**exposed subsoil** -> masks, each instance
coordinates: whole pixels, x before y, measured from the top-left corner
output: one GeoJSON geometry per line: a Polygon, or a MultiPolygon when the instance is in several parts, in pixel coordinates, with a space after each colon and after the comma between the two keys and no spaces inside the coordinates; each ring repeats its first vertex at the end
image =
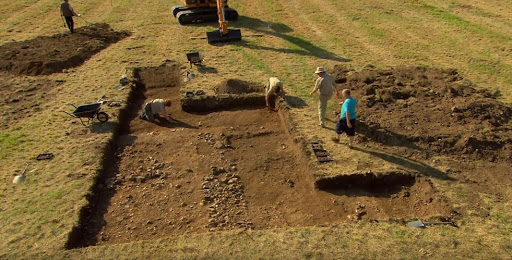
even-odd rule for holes
{"type": "Polygon", "coordinates": [[[50,99],[56,94],[51,90],[62,82],[57,82],[46,79],[38,79],[15,77],[4,72],[0,72],[0,102],[2,110],[0,117],[0,129],[4,129],[8,128],[13,124],[27,117],[32,117],[37,116],[39,112],[43,109],[45,101],[50,99]]]}
{"type": "Polygon", "coordinates": [[[243,94],[259,92],[264,92],[264,86],[265,85],[252,82],[249,82],[237,79],[229,79],[222,82],[215,87],[214,88],[214,92],[217,94],[243,94]]]}
{"type": "Polygon", "coordinates": [[[496,202],[506,201],[512,181],[510,168],[512,160],[512,108],[496,99],[500,94],[476,89],[470,81],[464,78],[455,70],[445,70],[417,67],[402,67],[385,70],[380,70],[369,67],[357,72],[342,66],[336,66],[333,71],[340,88],[349,88],[359,103],[357,112],[359,117],[356,150],[369,151],[362,147],[368,146],[381,152],[372,154],[394,163],[404,163],[397,156],[426,163],[428,167],[420,170],[424,174],[450,181],[450,191],[458,201],[450,201],[459,205],[453,209],[462,214],[468,214],[487,218],[496,202]]]}
{"type": "MultiPolygon", "coordinates": [[[[166,87],[150,88],[136,100],[138,109],[127,126],[121,132],[112,167],[108,171],[105,178],[97,187],[97,197],[82,223],[82,237],[77,246],[83,246],[116,243],[190,233],[200,233],[241,228],[261,229],[278,227],[320,225],[350,220],[429,217],[449,217],[452,212],[448,202],[439,196],[429,180],[420,176],[407,183],[392,183],[375,191],[353,187],[335,188],[324,191],[314,189],[312,176],[303,160],[303,153],[282,125],[279,114],[269,112],[263,108],[214,112],[205,114],[189,114],[180,109],[179,80],[152,84],[166,87]],[[170,98],[174,105],[169,109],[170,119],[159,118],[154,124],[137,118],[145,101],[154,98],[170,98]]],[[[148,82],[146,77],[154,75],[140,70],[141,82],[148,82]]]]}
{"type": "Polygon", "coordinates": [[[365,137],[392,146],[402,146],[421,150],[427,157],[437,154],[447,155],[469,160],[512,161],[512,108],[495,99],[496,93],[475,89],[471,82],[463,77],[455,70],[445,70],[417,67],[401,67],[388,70],[380,70],[368,68],[358,72],[351,71],[342,66],[336,66],[334,73],[341,88],[348,88],[352,89],[359,102],[358,114],[363,122],[362,130],[365,137]]]}
{"type": "Polygon", "coordinates": [[[65,69],[79,66],[95,54],[106,48],[111,44],[115,43],[130,35],[130,33],[125,31],[117,32],[111,29],[109,25],[103,23],[77,28],[74,34],[59,34],[51,36],[40,36],[33,39],[19,42],[11,42],[0,46],[0,71],[8,71],[13,74],[18,75],[46,75],[61,72],[65,69]]]}

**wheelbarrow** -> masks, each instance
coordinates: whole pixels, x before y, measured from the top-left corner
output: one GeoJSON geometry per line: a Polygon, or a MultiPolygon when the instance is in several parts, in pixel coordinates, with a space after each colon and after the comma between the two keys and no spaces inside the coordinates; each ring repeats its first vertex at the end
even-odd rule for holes
{"type": "Polygon", "coordinates": [[[78,107],[72,104],[68,104],[74,107],[76,109],[71,113],[69,113],[65,111],[59,111],[69,115],[72,117],[77,118],[81,121],[82,125],[86,126],[86,125],[82,119],[83,118],[87,118],[87,124],[89,124],[95,117],[99,122],[103,123],[107,122],[109,118],[108,114],[104,112],[100,112],[103,102],[102,102],[91,104],[79,106],[78,107]]]}
{"type": "Polygon", "coordinates": [[[202,66],[203,58],[203,56],[198,52],[193,52],[189,53],[186,53],[187,59],[188,60],[190,64],[190,67],[191,69],[193,64],[197,66],[202,66]]]}

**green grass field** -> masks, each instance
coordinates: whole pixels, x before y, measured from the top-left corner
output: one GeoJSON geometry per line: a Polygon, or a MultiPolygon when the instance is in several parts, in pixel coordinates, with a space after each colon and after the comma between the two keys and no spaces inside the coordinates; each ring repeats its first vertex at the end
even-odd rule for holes
{"type": "MultiPolygon", "coordinates": [[[[314,70],[318,65],[330,68],[339,63],[358,69],[370,64],[382,69],[397,66],[426,66],[457,69],[480,88],[501,92],[500,100],[510,104],[512,99],[512,7],[499,0],[401,0],[360,0],[265,1],[231,0],[229,5],[240,12],[240,20],[230,25],[241,29],[243,34],[264,34],[263,38],[249,37],[242,42],[217,46],[208,45],[205,40],[189,40],[193,36],[203,36],[206,31],[215,29],[215,25],[181,26],[173,19],[170,8],[179,1],[147,0],[75,0],[70,3],[89,22],[107,22],[114,30],[130,30],[132,35],[97,54],[80,66],[61,73],[41,77],[65,82],[46,93],[52,97],[37,115],[17,121],[0,133],[0,259],[343,259],[510,259],[512,254],[512,217],[511,190],[504,194],[504,202],[494,203],[488,217],[466,214],[458,229],[411,229],[394,221],[348,223],[341,219],[340,223],[317,227],[247,231],[235,231],[172,237],[155,240],[69,250],[64,249],[70,231],[78,222],[80,209],[87,203],[85,196],[90,192],[95,176],[101,168],[102,152],[112,136],[115,123],[83,133],[83,128],[58,111],[67,108],[66,103],[94,102],[104,95],[113,100],[125,100],[128,93],[113,89],[126,67],[158,65],[168,59],[188,67],[185,56],[186,51],[198,50],[204,54],[206,64],[217,69],[217,74],[201,74],[186,87],[212,86],[228,78],[264,81],[271,76],[279,76],[291,94],[304,100],[309,106],[292,112],[299,133],[307,138],[315,137],[328,138],[330,133],[316,130],[316,99],[308,95],[315,79],[314,70]],[[23,185],[12,185],[12,178],[24,168],[26,162],[45,151],[55,152],[56,158],[48,162],[30,164],[29,171],[34,170],[23,185]],[[72,133],[76,138],[70,139],[66,133],[72,133]]],[[[18,0],[3,2],[0,6],[0,44],[65,32],[58,8],[60,0],[18,0]]],[[[445,184],[446,195],[458,203],[464,203],[465,189],[445,184]]],[[[368,155],[356,155],[356,160],[379,160],[368,155]]],[[[336,165],[324,170],[340,173],[344,167],[336,165]]],[[[348,153],[347,147],[331,148],[338,153],[348,153]]],[[[77,26],[86,26],[82,19],[75,19],[77,26]]],[[[112,108],[108,113],[119,113],[112,108]]]]}

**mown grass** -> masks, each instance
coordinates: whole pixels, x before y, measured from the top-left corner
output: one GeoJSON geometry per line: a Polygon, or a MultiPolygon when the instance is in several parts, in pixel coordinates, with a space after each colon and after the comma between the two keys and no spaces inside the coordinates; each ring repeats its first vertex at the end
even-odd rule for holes
{"type": "MultiPolygon", "coordinates": [[[[510,204],[493,207],[489,220],[466,213],[461,229],[432,228],[423,230],[410,229],[392,221],[379,223],[347,223],[343,220],[331,226],[244,232],[237,231],[176,237],[67,251],[62,248],[72,227],[77,224],[79,209],[86,204],[84,196],[89,192],[95,175],[100,168],[103,149],[112,133],[82,132],[84,128],[77,124],[70,124],[69,118],[54,112],[65,108],[67,102],[79,103],[86,100],[96,100],[104,94],[117,101],[126,98],[127,93],[113,90],[126,66],[158,65],[167,59],[186,64],[184,52],[198,49],[206,55],[206,64],[217,69],[217,74],[199,75],[189,86],[207,88],[226,78],[237,77],[264,83],[269,76],[279,76],[293,95],[306,101],[308,107],[295,110],[293,116],[298,125],[297,130],[307,138],[328,138],[331,132],[316,130],[316,99],[308,95],[314,83],[316,66],[330,67],[341,62],[348,62],[349,66],[360,68],[369,63],[382,67],[401,65],[423,65],[458,68],[482,88],[499,89],[503,94],[502,99],[512,101],[510,55],[504,55],[500,48],[510,43],[506,28],[489,27],[461,14],[454,14],[429,1],[379,1],[318,0],[313,2],[295,1],[264,1],[263,8],[255,1],[233,1],[232,5],[246,18],[230,26],[242,27],[243,33],[264,33],[264,38],[245,38],[245,42],[218,46],[209,46],[203,41],[190,41],[189,36],[203,36],[205,31],[216,29],[215,25],[182,27],[175,23],[168,8],[178,1],[114,1],[112,8],[109,1],[77,1],[71,3],[90,22],[109,22],[114,29],[126,29],[133,32],[133,36],[112,46],[77,68],[46,78],[51,79],[65,79],[66,83],[54,90],[58,94],[45,105],[38,117],[18,123],[7,131],[0,133],[2,176],[0,187],[0,220],[2,227],[0,234],[0,259],[134,259],[204,258],[209,259],[308,259],[444,259],[449,258],[472,259],[505,259],[511,255],[510,228],[510,204]],[[11,186],[15,170],[21,170],[28,159],[44,151],[55,151],[56,159],[30,166],[37,170],[20,186],[11,186]]],[[[41,35],[50,35],[64,31],[57,9],[58,1],[42,0],[38,1],[10,1],[0,7],[0,42],[29,39],[41,35]]],[[[329,145],[330,151],[379,164],[378,160],[329,145]]],[[[443,188],[452,192],[455,202],[462,204],[468,195],[467,189],[458,190],[447,184],[443,188]]],[[[348,168],[345,163],[324,169],[339,173],[348,168]]],[[[83,21],[76,19],[78,27],[84,25],[83,21]]]]}

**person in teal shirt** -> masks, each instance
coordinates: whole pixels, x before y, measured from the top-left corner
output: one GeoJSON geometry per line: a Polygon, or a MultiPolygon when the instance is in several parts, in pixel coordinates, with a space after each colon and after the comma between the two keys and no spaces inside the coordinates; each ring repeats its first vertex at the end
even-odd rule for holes
{"type": "Polygon", "coordinates": [[[341,114],[340,118],[337,123],[336,130],[337,136],[333,138],[333,141],[339,142],[340,138],[340,134],[346,133],[348,139],[348,143],[349,147],[352,147],[355,134],[356,120],[356,116],[357,100],[351,97],[351,93],[349,89],[343,89],[342,93],[345,100],[344,102],[340,103],[341,107],[341,114]]]}

